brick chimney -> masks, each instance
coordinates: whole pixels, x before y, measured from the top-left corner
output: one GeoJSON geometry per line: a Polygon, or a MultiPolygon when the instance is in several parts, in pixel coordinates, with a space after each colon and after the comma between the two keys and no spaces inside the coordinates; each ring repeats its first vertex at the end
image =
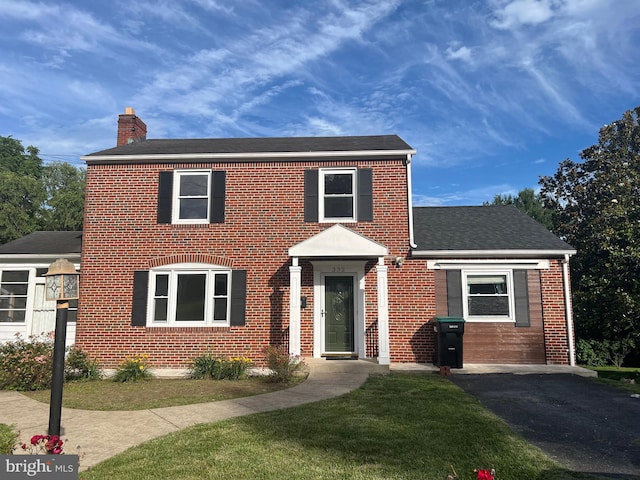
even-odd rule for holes
{"type": "Polygon", "coordinates": [[[147,129],[146,125],[140,118],[136,116],[134,109],[131,107],[126,107],[125,113],[119,115],[118,123],[117,146],[125,145],[140,140],[146,140],[147,129]]]}

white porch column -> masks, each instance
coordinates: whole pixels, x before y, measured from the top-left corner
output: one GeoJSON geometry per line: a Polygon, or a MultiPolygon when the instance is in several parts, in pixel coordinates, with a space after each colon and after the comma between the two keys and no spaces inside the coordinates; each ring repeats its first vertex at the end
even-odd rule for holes
{"type": "Polygon", "coordinates": [[[378,363],[381,365],[390,365],[389,335],[388,295],[388,267],[384,263],[384,257],[379,257],[378,264],[376,267],[377,275],[377,290],[378,312],[378,363]]]}
{"type": "Polygon", "coordinates": [[[300,307],[301,279],[301,271],[302,267],[298,266],[298,257],[292,257],[292,266],[289,267],[290,275],[290,304],[289,327],[289,353],[292,355],[300,355],[301,351],[300,338],[300,321],[301,316],[300,307]]]}

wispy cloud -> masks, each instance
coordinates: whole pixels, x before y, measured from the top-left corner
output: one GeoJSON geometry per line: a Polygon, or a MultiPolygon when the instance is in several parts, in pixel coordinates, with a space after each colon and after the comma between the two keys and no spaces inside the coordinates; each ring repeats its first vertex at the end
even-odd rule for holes
{"type": "MultiPolygon", "coordinates": [[[[418,182],[418,194],[430,196],[432,202],[469,203],[480,180],[492,190],[503,186],[535,183],[541,168],[552,168],[555,154],[548,145],[573,137],[584,139],[640,100],[640,11],[635,0],[596,0],[449,0],[445,1],[391,0],[320,0],[316,2],[191,0],[182,2],[141,0],[115,2],[0,0],[0,49],[0,134],[12,134],[51,153],[59,149],[83,153],[114,145],[116,115],[132,105],[148,124],[150,137],[329,135],[398,133],[419,151],[414,161],[420,175],[429,175],[430,168],[457,177],[468,166],[504,164],[506,158],[530,169],[533,180],[505,181],[494,168],[478,169],[459,188],[442,181],[449,193],[427,195],[428,182],[418,182]],[[532,151],[544,145],[544,153],[532,151]]],[[[571,155],[581,148],[567,145],[571,155]]],[[[569,155],[558,151],[560,159],[569,155]]]]}

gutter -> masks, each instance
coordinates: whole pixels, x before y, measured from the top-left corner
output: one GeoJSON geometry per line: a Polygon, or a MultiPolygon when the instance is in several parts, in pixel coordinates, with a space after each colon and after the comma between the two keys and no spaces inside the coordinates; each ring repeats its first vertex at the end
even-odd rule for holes
{"type": "Polygon", "coordinates": [[[541,258],[564,257],[575,254],[576,250],[539,250],[519,249],[509,250],[501,249],[499,250],[417,250],[412,252],[412,257],[441,258],[536,258],[541,258]]]}
{"type": "Polygon", "coordinates": [[[302,158],[312,159],[321,158],[339,158],[362,157],[381,158],[396,157],[400,155],[407,155],[408,159],[416,150],[367,150],[363,151],[323,151],[291,152],[217,153],[141,154],[117,155],[87,155],[79,158],[87,163],[100,162],[112,163],[149,161],[166,162],[194,162],[205,160],[232,161],[244,161],[248,162],[260,160],[272,160],[276,161],[285,159],[298,160],[302,158]]]}
{"type": "Polygon", "coordinates": [[[407,189],[408,218],[409,236],[409,247],[413,249],[417,248],[417,244],[415,244],[414,235],[413,212],[412,195],[412,182],[411,165],[412,153],[407,153],[406,163],[407,189]]]}
{"type": "Polygon", "coordinates": [[[562,260],[563,283],[564,287],[565,311],[569,352],[569,358],[570,366],[576,366],[575,355],[574,335],[573,324],[573,317],[571,307],[570,285],[569,276],[569,261],[570,255],[566,253],[563,262],[562,260]]]}

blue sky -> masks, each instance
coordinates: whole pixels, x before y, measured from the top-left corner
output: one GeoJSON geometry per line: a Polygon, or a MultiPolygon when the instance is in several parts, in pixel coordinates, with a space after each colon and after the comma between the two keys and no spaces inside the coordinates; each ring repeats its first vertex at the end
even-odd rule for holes
{"type": "Polygon", "coordinates": [[[148,125],[148,138],[186,138],[398,134],[415,148],[413,189],[415,205],[478,205],[497,194],[514,194],[524,188],[538,188],[538,176],[554,174],[560,161],[568,157],[577,160],[579,151],[597,142],[598,129],[640,103],[640,1],[636,0],[256,0],[54,1],[0,0],[0,135],[10,135],[38,148],[44,161],[61,160],[82,166],[79,156],[115,146],[117,116],[130,105],[148,125]]]}

